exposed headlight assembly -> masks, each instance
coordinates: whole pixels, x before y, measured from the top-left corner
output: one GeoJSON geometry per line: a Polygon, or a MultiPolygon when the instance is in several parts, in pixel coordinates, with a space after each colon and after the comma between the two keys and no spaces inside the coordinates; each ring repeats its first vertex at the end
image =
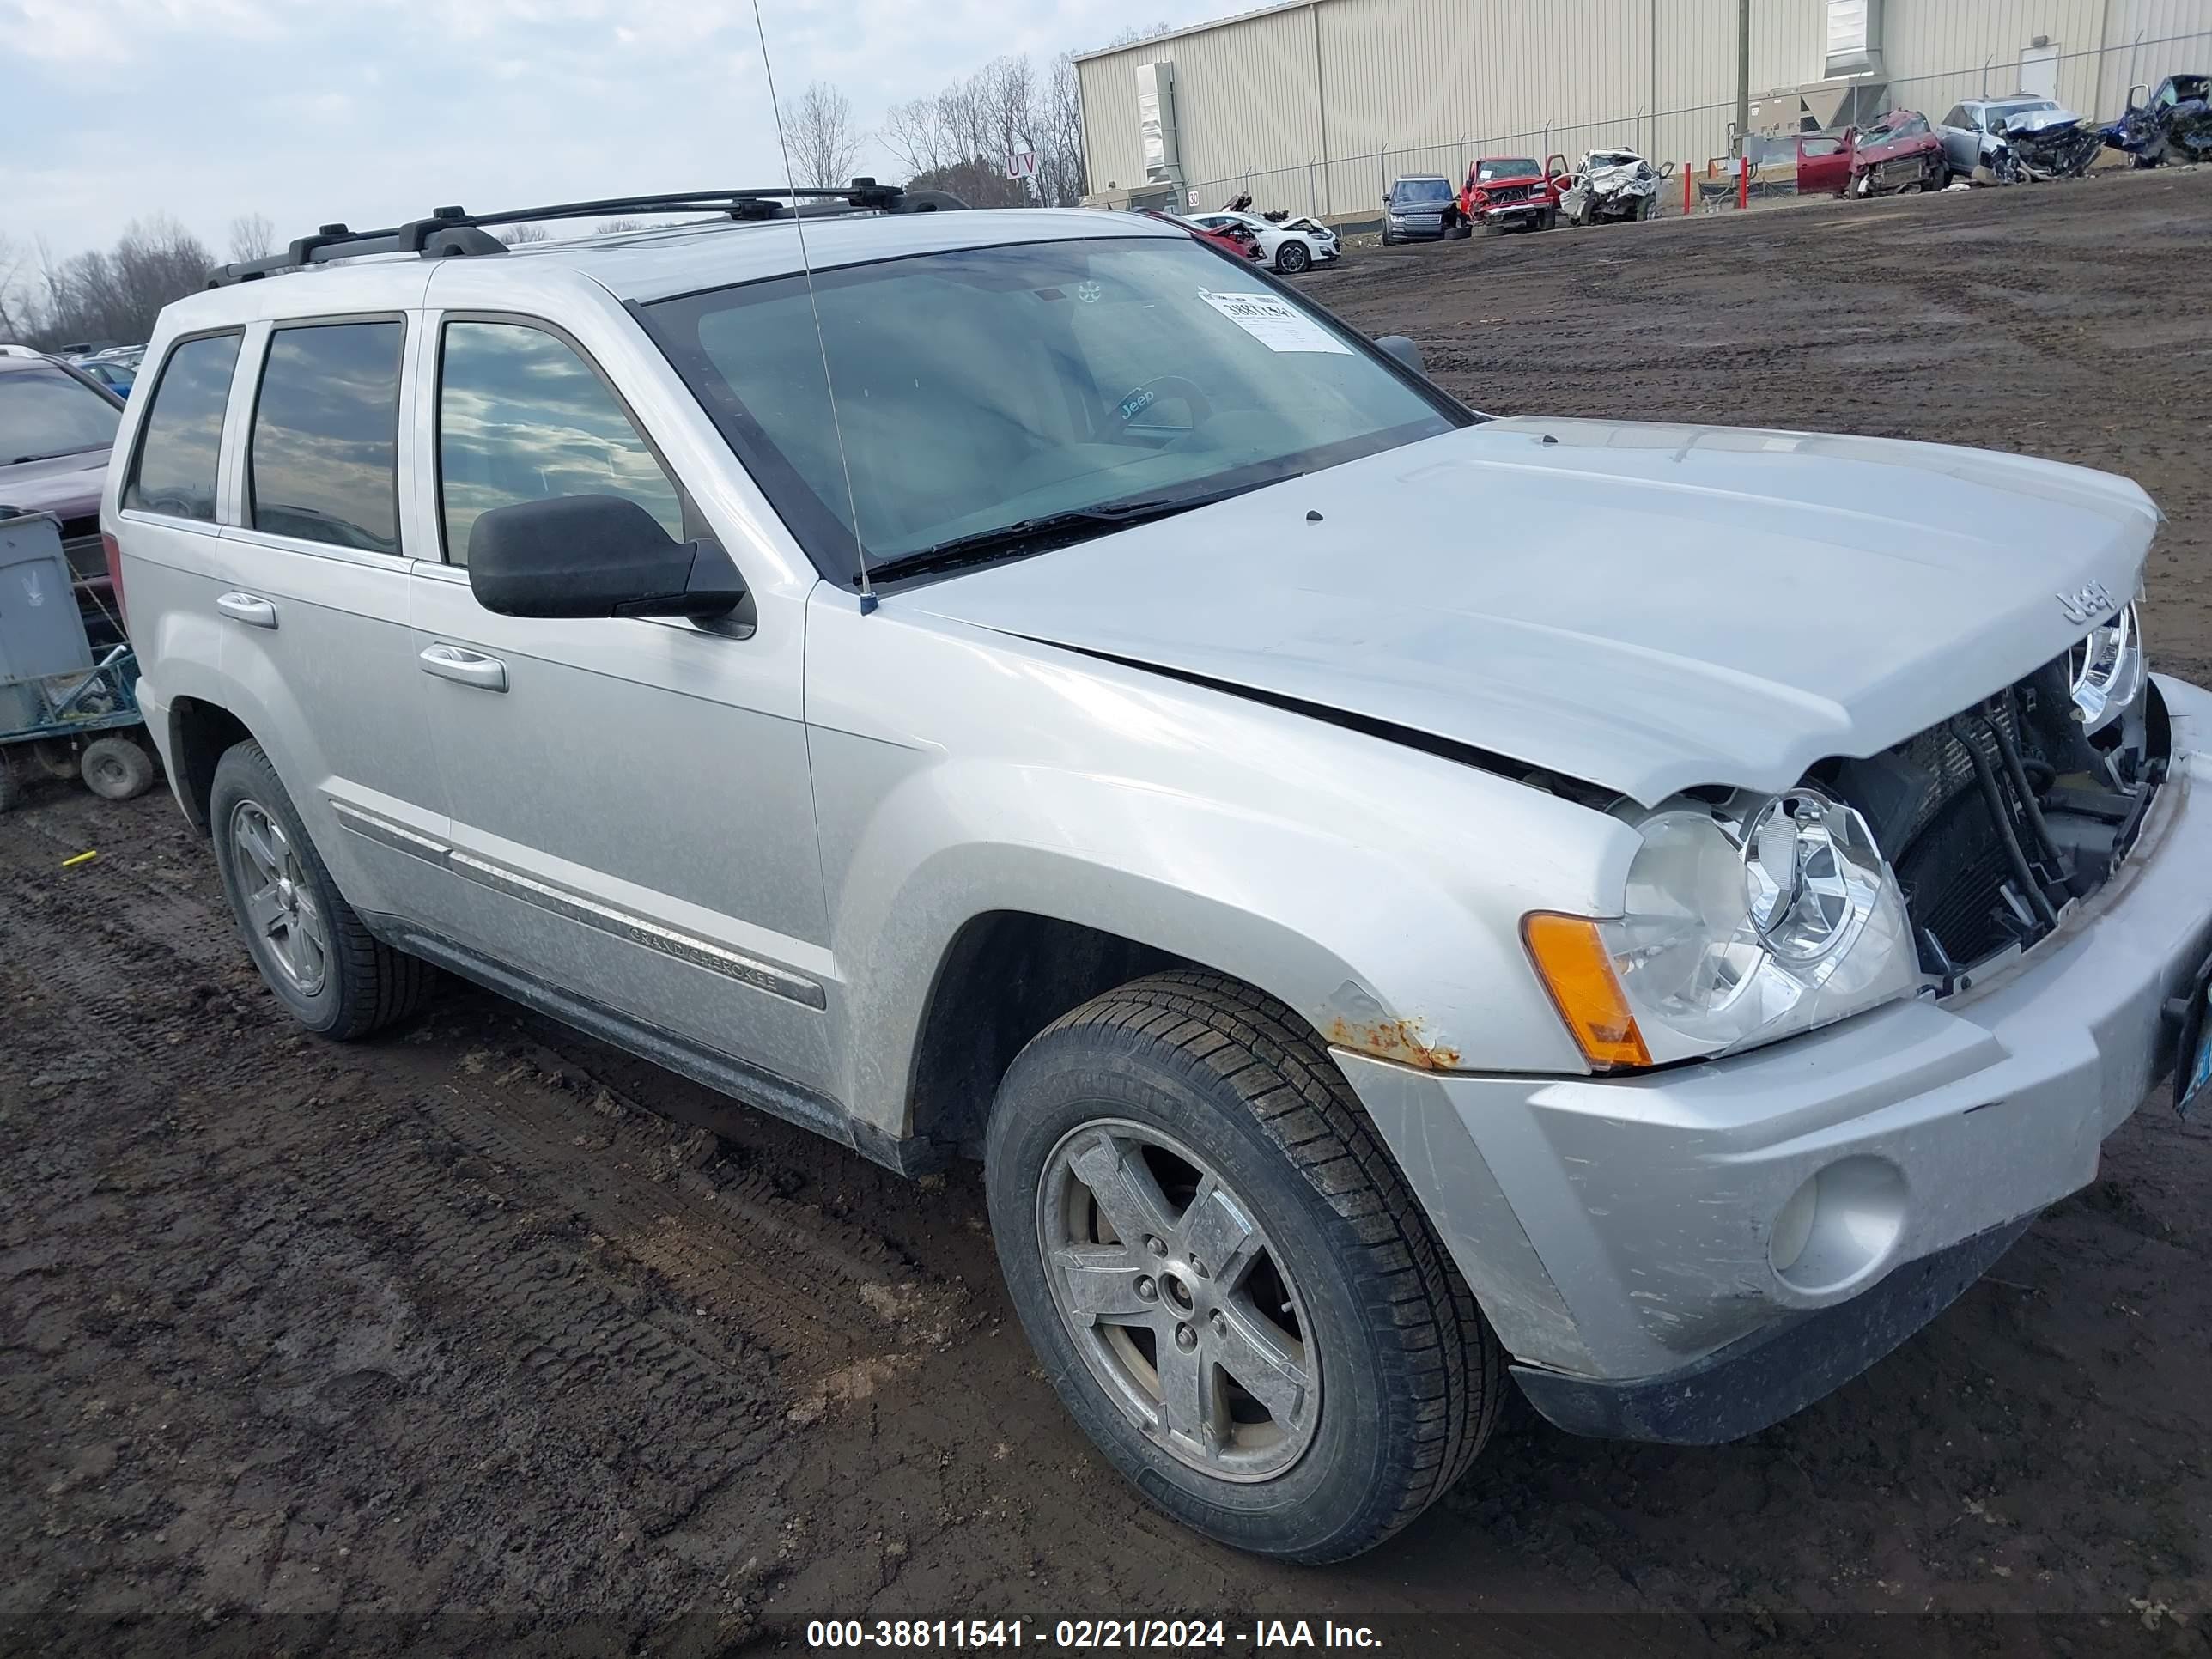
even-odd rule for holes
{"type": "Polygon", "coordinates": [[[1601,921],[1539,913],[1526,919],[1524,932],[1532,957],[1587,1060],[1601,1069],[1648,1066],[1736,1051],[1810,1029],[1913,993],[1920,978],[1899,888],[1857,811],[1803,785],[1778,796],[1737,795],[1717,805],[1687,797],[1665,805],[1638,823],[1643,843],[1629,870],[1623,915],[1601,921]]]}
{"type": "Polygon", "coordinates": [[[2091,632],[2070,653],[2069,661],[2072,699],[2086,734],[2094,734],[2121,718],[2140,696],[2148,675],[2139,626],[2138,605],[2133,602],[2091,632]]]}

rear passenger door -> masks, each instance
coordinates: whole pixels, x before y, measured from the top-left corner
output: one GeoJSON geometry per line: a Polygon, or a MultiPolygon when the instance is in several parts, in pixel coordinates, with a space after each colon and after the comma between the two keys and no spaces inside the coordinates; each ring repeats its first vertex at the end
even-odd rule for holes
{"type": "Polygon", "coordinates": [[[245,331],[238,328],[183,337],[173,343],[147,380],[148,412],[137,436],[118,499],[119,544],[125,560],[123,601],[130,606],[129,626],[142,665],[166,693],[214,688],[173,684],[197,665],[217,666],[224,629],[215,601],[225,589],[220,518],[226,414],[245,331]]]}
{"type": "Polygon", "coordinates": [[[222,667],[247,707],[240,711],[264,747],[348,902],[365,914],[414,917],[439,913],[452,878],[422,854],[442,838],[446,823],[438,765],[421,716],[410,636],[408,559],[399,514],[399,441],[410,331],[404,312],[277,320],[255,329],[232,416],[240,428],[237,523],[224,531],[224,587],[212,603],[223,624],[222,667]]]}

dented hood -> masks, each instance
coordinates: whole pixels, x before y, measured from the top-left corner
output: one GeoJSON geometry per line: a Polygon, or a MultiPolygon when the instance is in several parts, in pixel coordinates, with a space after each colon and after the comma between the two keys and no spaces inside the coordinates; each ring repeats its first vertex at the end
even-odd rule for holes
{"type": "Polygon", "coordinates": [[[2081,637],[2084,589],[2130,598],[2158,514],[2135,483],[2081,468],[1973,450],[1862,438],[1710,428],[1520,418],[1487,422],[1017,563],[991,567],[897,596],[897,606],[1431,735],[1615,790],[1648,804],[1698,784],[1780,790],[1823,757],[1868,754],[1900,741],[2048,662],[2081,637]]]}

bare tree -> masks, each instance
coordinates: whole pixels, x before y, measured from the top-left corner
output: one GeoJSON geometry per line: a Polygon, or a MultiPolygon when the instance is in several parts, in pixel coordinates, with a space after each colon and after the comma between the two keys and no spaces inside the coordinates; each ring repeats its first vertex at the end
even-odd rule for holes
{"type": "Polygon", "coordinates": [[[1036,151],[1036,85],[1029,58],[1024,55],[1005,55],[990,61],[975,79],[989,147],[982,152],[1011,174],[1015,155],[1036,151]]]}
{"type": "Polygon", "coordinates": [[[229,256],[234,262],[242,263],[263,258],[276,252],[277,246],[274,224],[267,216],[257,212],[234,216],[228,228],[229,256]]]}
{"type": "Polygon", "coordinates": [[[910,175],[941,168],[960,159],[954,153],[939,115],[938,100],[921,97],[887,109],[877,137],[910,175]]]}
{"type": "Polygon", "coordinates": [[[918,186],[944,189],[975,205],[1079,204],[1085,191],[1079,81],[1073,60],[1063,53],[1042,78],[1025,56],[1004,56],[928,97],[891,106],[877,137],[918,186]],[[1012,156],[1027,152],[1036,157],[1034,188],[1006,178],[1012,156]]]}
{"type": "Polygon", "coordinates": [[[1163,20],[1149,27],[1126,26],[1107,42],[1103,49],[1109,50],[1140,44],[1144,41],[1170,33],[1172,26],[1163,20]]]}
{"type": "Polygon", "coordinates": [[[27,324],[17,315],[21,305],[17,295],[17,283],[28,257],[10,239],[0,234],[0,343],[19,341],[27,324]]]}
{"type": "Polygon", "coordinates": [[[215,259],[204,245],[166,214],[133,222],[111,250],[93,250],[57,262],[42,241],[39,247],[36,281],[22,278],[25,260],[0,250],[0,326],[33,344],[50,349],[64,343],[97,340],[132,343],[146,340],[162,307],[202,286],[215,259]]]}
{"type": "Polygon", "coordinates": [[[781,119],[796,185],[827,187],[840,185],[849,182],[858,156],[860,136],[854,125],[849,99],[829,83],[818,81],[808,86],[794,106],[781,111],[781,119]]]}
{"type": "Polygon", "coordinates": [[[1088,188],[1083,135],[1079,81],[1073,58],[1064,52],[1054,60],[1044,91],[1038,149],[1040,198],[1048,205],[1079,205],[1088,188]]]}
{"type": "Polygon", "coordinates": [[[497,240],[509,246],[544,242],[550,240],[550,232],[542,224],[526,223],[512,226],[495,233],[497,240]]]}

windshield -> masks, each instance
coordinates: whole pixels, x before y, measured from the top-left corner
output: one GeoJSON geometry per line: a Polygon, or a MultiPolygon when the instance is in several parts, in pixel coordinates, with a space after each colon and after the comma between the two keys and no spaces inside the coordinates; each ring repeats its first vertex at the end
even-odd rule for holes
{"type": "Polygon", "coordinates": [[[112,444],[121,412],[104,398],[72,376],[52,368],[0,372],[0,465],[105,448],[112,444]]]}
{"type": "Polygon", "coordinates": [[[1438,434],[1474,418],[1439,394],[1425,392],[1327,314],[1267,287],[1206,246],[1180,238],[1143,236],[996,246],[909,258],[815,274],[819,340],[803,275],[664,301],[645,308],[653,334],[824,574],[852,579],[854,528],[872,565],[1052,515],[1257,486],[1438,434]],[[835,416],[823,375],[827,352],[835,416]]]}
{"type": "Polygon", "coordinates": [[[1443,178],[1407,179],[1400,180],[1394,189],[1394,200],[1401,204],[1413,204],[1449,201],[1453,194],[1449,182],[1443,178]]]}
{"type": "Polygon", "coordinates": [[[2002,131],[2008,120],[2016,116],[2033,112],[2055,109],[2058,107],[2053,101],[2046,100],[2030,100],[1991,106],[1988,112],[1988,125],[1994,130],[2002,131]]]}
{"type": "Polygon", "coordinates": [[[1478,161],[1476,171],[1477,182],[1526,178],[1539,175],[1541,170],[1532,158],[1495,158],[1478,161]]]}

